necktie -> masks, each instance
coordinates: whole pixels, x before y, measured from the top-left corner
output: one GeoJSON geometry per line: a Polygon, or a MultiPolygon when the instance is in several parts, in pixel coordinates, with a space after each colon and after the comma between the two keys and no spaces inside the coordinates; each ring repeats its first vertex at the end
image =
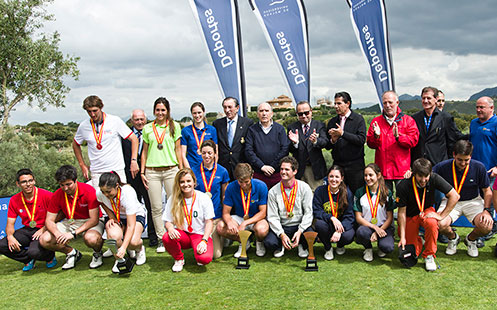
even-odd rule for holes
{"type": "Polygon", "coordinates": [[[307,123],[304,127],[304,136],[307,136],[309,130],[309,126],[307,123]]]}
{"type": "Polygon", "coordinates": [[[234,135],[234,131],[235,131],[233,127],[234,120],[229,120],[228,125],[229,123],[228,130],[228,142],[230,149],[232,146],[234,135]]]}
{"type": "Polygon", "coordinates": [[[142,132],[140,130],[136,130],[135,135],[137,136],[139,144],[138,155],[141,155],[142,147],[143,143],[142,145],[142,132]]]}
{"type": "Polygon", "coordinates": [[[341,118],[341,122],[340,125],[343,130],[345,124],[346,118],[346,116],[342,116],[341,118]]]}

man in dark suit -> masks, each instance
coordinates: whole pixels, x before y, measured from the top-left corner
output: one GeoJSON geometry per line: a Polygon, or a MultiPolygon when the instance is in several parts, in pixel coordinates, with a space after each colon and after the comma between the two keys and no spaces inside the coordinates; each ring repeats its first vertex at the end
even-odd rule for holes
{"type": "Polygon", "coordinates": [[[327,143],[325,125],[321,122],[316,120],[312,120],[312,109],[310,105],[307,101],[302,101],[297,104],[296,111],[298,117],[298,121],[291,124],[287,127],[288,136],[291,142],[289,148],[290,151],[297,160],[299,168],[296,177],[301,180],[309,184],[313,192],[319,186],[323,184],[323,179],[326,174],[326,164],[322,152],[322,148],[326,147],[327,143]]]}
{"type": "Polygon", "coordinates": [[[248,129],[253,123],[251,119],[238,115],[239,109],[239,103],[237,99],[232,97],[228,97],[223,100],[222,106],[226,117],[221,118],[214,121],[213,124],[217,131],[218,147],[218,152],[219,156],[218,163],[228,170],[231,182],[235,179],[233,175],[234,170],[237,164],[241,162],[246,162],[245,153],[245,148],[246,136],[248,129]]]}
{"type": "MultiPolygon", "coordinates": [[[[132,178],[129,166],[131,151],[131,143],[127,140],[123,140],[122,145],[123,153],[126,165],[125,171],[128,182],[135,190],[137,194],[138,200],[144,202],[147,210],[147,230],[150,246],[157,246],[158,242],[153,221],[152,220],[150,199],[141,178],[140,174],[137,174],[135,178],[132,178]]],[[[147,121],[146,116],[144,111],[140,109],[136,109],[132,111],[131,121],[132,125],[131,129],[137,137],[139,142],[138,155],[138,167],[141,167],[140,160],[141,162],[141,154],[143,146],[142,130],[147,121]]]]}
{"type": "Polygon", "coordinates": [[[351,109],[352,100],[350,95],[346,92],[337,92],[334,97],[334,103],[337,114],[338,115],[328,121],[327,130],[329,142],[327,148],[332,150],[333,164],[343,167],[344,171],[344,181],[354,194],[358,188],[364,186],[364,180],[363,175],[365,166],[364,157],[364,146],[366,138],[366,127],[364,119],[361,115],[354,112],[351,109]]]}

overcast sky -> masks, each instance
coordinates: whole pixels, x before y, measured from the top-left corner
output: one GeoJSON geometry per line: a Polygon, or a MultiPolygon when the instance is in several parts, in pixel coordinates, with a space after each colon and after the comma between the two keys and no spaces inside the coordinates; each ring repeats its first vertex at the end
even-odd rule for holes
{"type": "MultiPolygon", "coordinates": [[[[65,100],[66,108],[49,108],[44,112],[20,103],[10,118],[10,124],[25,124],[32,121],[51,122],[83,121],[87,116],[81,105],[86,96],[95,94],[103,98],[105,112],[127,118],[133,108],[141,107],[151,116],[153,101],[160,96],[166,96],[171,101],[173,118],[178,119],[189,114],[189,106],[195,101],[203,101],[208,111],[221,111],[221,96],[207,51],[201,39],[201,35],[187,0],[144,0],[140,1],[118,0],[57,0],[47,8],[57,20],[46,25],[47,32],[58,31],[61,35],[60,47],[63,53],[81,57],[78,66],[81,74],[78,81],[67,81],[72,90],[65,100]]],[[[493,0],[468,1],[462,0],[386,0],[386,5],[392,51],[396,88],[399,94],[418,94],[423,86],[432,85],[444,90],[447,99],[464,99],[485,88],[497,86],[497,8],[493,0]]],[[[305,3],[308,17],[310,46],[311,100],[325,96],[333,96],[335,92],[344,90],[350,93],[354,103],[377,102],[373,84],[370,79],[367,64],[360,50],[352,28],[348,6],[345,0],[307,0],[305,3]]],[[[247,0],[239,0],[248,104],[255,105],[283,94],[289,95],[273,56],[247,0]]]]}

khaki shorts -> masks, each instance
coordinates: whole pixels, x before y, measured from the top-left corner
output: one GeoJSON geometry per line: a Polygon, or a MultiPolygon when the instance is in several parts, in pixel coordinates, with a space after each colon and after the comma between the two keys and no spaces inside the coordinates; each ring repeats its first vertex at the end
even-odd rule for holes
{"type": "MultiPolygon", "coordinates": [[[[473,223],[474,218],[480,213],[484,211],[484,200],[479,196],[471,200],[465,201],[461,201],[457,202],[453,210],[448,214],[451,218],[453,224],[462,214],[467,218],[469,222],[473,223]]],[[[439,213],[445,209],[447,201],[447,199],[443,199],[440,206],[438,210],[439,213]]]]}
{"type": "MultiPolygon", "coordinates": [[[[73,224],[69,224],[69,220],[68,219],[64,219],[61,221],[56,223],[57,227],[58,230],[62,233],[71,233],[73,232],[80,227],[90,219],[75,219],[75,221],[73,224]]],[[[104,224],[103,222],[99,220],[97,225],[87,230],[94,230],[98,232],[102,235],[104,231],[104,224]]],[[[85,232],[82,232],[82,233],[78,235],[84,235],[85,232]]]]}
{"type": "MultiPolygon", "coordinates": [[[[237,215],[231,215],[232,219],[239,224],[237,225],[239,225],[243,222],[243,218],[237,215]]],[[[251,224],[246,226],[245,230],[248,230],[253,231],[254,225],[256,224],[251,224]]]]}

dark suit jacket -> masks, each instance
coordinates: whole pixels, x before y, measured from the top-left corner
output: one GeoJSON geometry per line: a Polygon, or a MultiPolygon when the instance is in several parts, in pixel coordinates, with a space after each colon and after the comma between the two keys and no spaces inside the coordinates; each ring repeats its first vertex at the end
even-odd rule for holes
{"type": "Polygon", "coordinates": [[[245,153],[245,142],[248,129],[253,123],[251,119],[244,117],[238,116],[238,119],[232,146],[230,149],[228,142],[227,129],[227,118],[225,117],[215,120],[213,124],[217,131],[219,159],[218,163],[227,169],[231,180],[234,180],[233,172],[237,164],[241,162],[246,162],[245,153]]]}
{"type": "Polygon", "coordinates": [[[326,174],[326,164],[322,152],[322,148],[325,148],[327,144],[327,139],[325,126],[322,122],[315,120],[311,120],[308,135],[304,136],[302,125],[299,121],[290,124],[287,129],[288,132],[298,130],[299,138],[298,148],[295,148],[293,142],[290,141],[290,145],[289,149],[292,154],[298,161],[299,167],[296,177],[300,180],[304,173],[307,163],[310,162],[315,180],[323,179],[326,174]],[[308,136],[312,133],[314,128],[319,135],[317,142],[314,146],[308,139],[308,136]]]}
{"type": "MultiPolygon", "coordinates": [[[[131,142],[127,139],[122,139],[122,147],[125,164],[125,172],[127,180],[127,183],[131,185],[135,190],[137,194],[139,200],[142,198],[143,192],[147,192],[146,191],[141,178],[141,175],[138,173],[134,179],[132,178],[130,170],[131,154],[131,142]]],[[[141,153],[139,153],[137,159],[138,167],[141,167],[141,153]]],[[[131,129],[133,132],[133,127],[131,129]]],[[[147,199],[148,201],[148,196],[147,199]]]]}

